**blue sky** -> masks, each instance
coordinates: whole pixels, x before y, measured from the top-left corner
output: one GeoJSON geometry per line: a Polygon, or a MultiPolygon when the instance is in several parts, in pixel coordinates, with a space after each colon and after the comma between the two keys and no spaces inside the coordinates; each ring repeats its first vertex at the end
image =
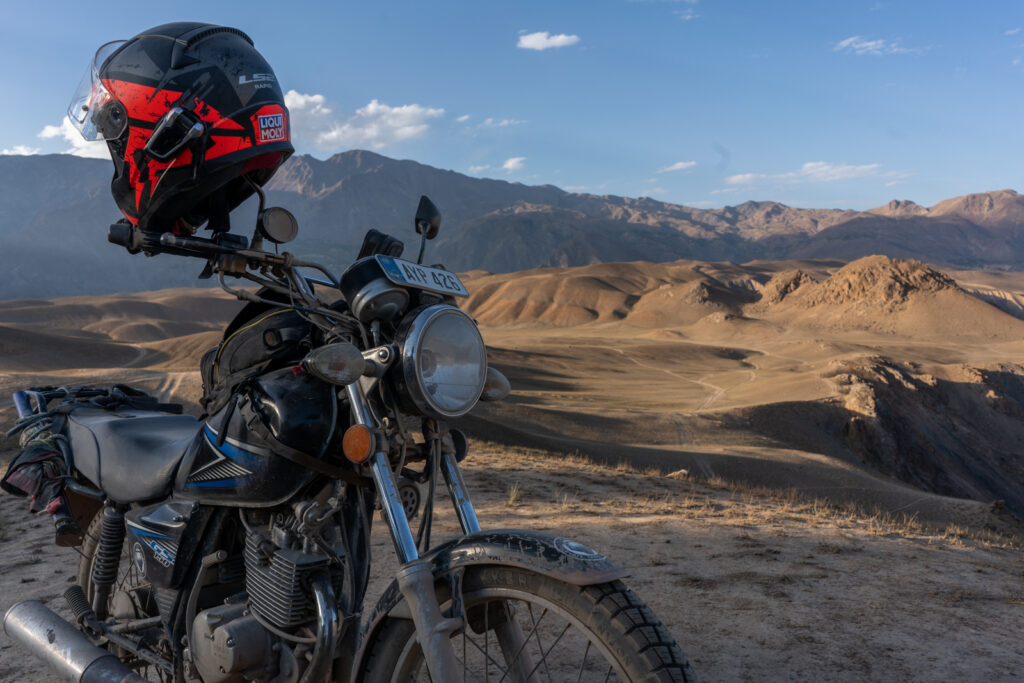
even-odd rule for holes
{"type": "Polygon", "coordinates": [[[981,2],[642,0],[594,0],[587,2],[304,2],[140,2],[130,11],[75,2],[7,3],[0,29],[1,85],[8,98],[0,129],[0,151],[62,153],[74,148],[59,129],[66,105],[96,47],[166,21],[194,20],[231,25],[246,30],[273,66],[290,99],[295,147],[320,158],[348,149],[363,148],[468,174],[533,184],[551,183],[572,191],[641,196],[706,208],[769,198],[796,206],[869,208],[899,197],[928,205],[950,196],[1008,187],[1024,191],[1024,2],[981,2]]]}

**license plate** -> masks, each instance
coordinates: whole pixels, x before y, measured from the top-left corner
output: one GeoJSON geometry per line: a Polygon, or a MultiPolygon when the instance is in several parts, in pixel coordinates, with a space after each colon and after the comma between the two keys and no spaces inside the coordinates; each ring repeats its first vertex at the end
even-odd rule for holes
{"type": "Polygon", "coordinates": [[[442,269],[423,266],[389,256],[383,255],[376,255],[375,257],[387,278],[394,283],[438,293],[461,297],[467,297],[468,293],[456,274],[442,269]]]}

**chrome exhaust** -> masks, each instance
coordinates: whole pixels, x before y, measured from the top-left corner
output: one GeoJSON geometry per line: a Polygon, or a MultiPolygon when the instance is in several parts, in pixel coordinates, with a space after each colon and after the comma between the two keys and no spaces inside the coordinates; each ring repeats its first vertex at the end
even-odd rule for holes
{"type": "Polygon", "coordinates": [[[37,600],[25,600],[14,605],[5,613],[3,625],[5,633],[13,640],[42,660],[58,674],[58,680],[74,683],[137,683],[146,681],[109,652],[95,645],[80,631],[37,600]]]}

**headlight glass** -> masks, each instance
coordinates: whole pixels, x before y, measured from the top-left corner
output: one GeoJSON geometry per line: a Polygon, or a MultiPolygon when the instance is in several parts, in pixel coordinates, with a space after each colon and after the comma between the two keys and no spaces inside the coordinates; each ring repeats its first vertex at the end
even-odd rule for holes
{"type": "Polygon", "coordinates": [[[485,345],[475,323],[462,311],[452,306],[440,304],[428,307],[417,314],[408,329],[403,346],[403,368],[406,386],[414,403],[426,414],[449,418],[463,416],[476,405],[483,387],[487,369],[485,345]]]}

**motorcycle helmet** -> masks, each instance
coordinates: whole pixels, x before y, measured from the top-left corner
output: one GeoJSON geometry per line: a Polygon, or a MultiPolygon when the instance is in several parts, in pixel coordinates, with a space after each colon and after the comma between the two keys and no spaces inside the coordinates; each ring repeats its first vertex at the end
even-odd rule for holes
{"type": "Polygon", "coordinates": [[[128,221],[148,231],[189,233],[208,220],[211,230],[228,230],[228,213],[254,192],[254,185],[262,186],[294,151],[290,141],[290,122],[282,91],[269,64],[254,47],[252,40],[239,29],[193,22],[179,22],[157,26],[126,41],[114,41],[100,47],[69,107],[68,118],[87,140],[106,140],[115,168],[111,188],[115,200],[128,221]]]}

